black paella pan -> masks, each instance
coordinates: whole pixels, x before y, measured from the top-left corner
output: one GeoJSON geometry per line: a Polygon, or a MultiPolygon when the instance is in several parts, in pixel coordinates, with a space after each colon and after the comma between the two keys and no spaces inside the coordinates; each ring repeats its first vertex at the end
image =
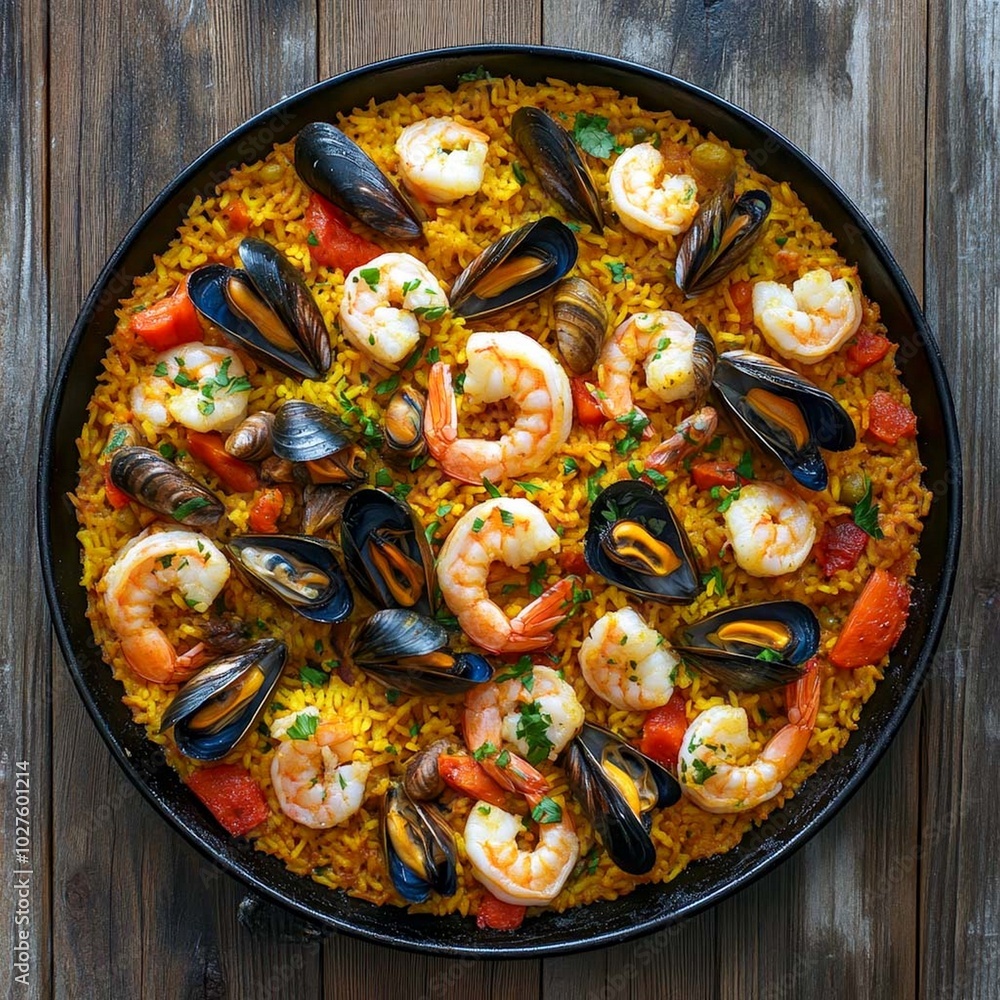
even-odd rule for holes
{"type": "Polygon", "coordinates": [[[40,459],[37,497],[41,555],[47,596],[61,648],[80,695],[116,759],[143,794],[204,855],[260,893],[322,924],[381,943],[443,954],[485,957],[535,957],[619,942],[674,923],[732,894],[788,857],[834,815],[867,776],[899,728],[916,695],[935,649],[949,604],[960,540],[961,462],[954,410],[939,351],[904,275],[868,222],[828,177],[797,148],[762,122],[716,97],[675,78],[611,58],[566,50],[524,46],[478,46],[434,51],[385,61],[320,83],[259,114],[213,146],[182,173],[149,206],[104,267],[75,324],[47,401],[40,459]],[[134,722],[91,634],[80,573],[75,514],[65,495],[75,489],[78,458],[75,445],[115,319],[115,305],[174,235],[177,224],[196,195],[209,195],[234,166],[264,156],[275,142],[290,139],[304,124],[433,84],[454,86],[459,75],[482,65],[494,76],[512,74],[532,82],[552,75],[571,82],[610,86],[637,97],[644,107],[668,110],[748,151],[751,162],[774,179],[787,180],[821,224],[836,236],[841,254],[858,265],[868,294],[881,305],[883,320],[900,347],[896,357],[918,418],[919,444],[933,501],[924,528],[908,626],[848,745],[760,828],[747,834],[737,850],[690,865],[668,885],[642,885],[627,897],[530,919],[516,935],[478,930],[471,919],[413,916],[392,906],[377,907],[289,873],[280,860],[256,851],[248,841],[226,836],[164,761],[162,752],[134,722]]]}

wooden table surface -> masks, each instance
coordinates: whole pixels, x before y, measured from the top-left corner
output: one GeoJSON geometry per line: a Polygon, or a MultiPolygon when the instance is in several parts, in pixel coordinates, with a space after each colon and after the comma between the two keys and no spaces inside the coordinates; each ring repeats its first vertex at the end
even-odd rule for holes
{"type": "Polygon", "coordinates": [[[1000,296],[997,292],[1000,9],[995,0],[769,0],[493,0],[399,4],[352,0],[123,0],[82,4],[74,0],[4,0],[0,6],[0,400],[2,404],[2,669],[0,673],[0,845],[13,871],[16,762],[30,762],[30,987],[14,982],[11,959],[18,891],[15,876],[3,878],[2,980],[13,997],[543,997],[932,997],[1000,997],[1000,847],[996,806],[1000,792],[1000,608],[998,406],[1000,296]],[[339,935],[306,945],[282,941],[281,924],[252,935],[236,921],[241,887],[209,866],[170,829],[127,782],[100,740],[60,660],[44,609],[33,527],[33,489],[42,398],[79,307],[104,260],[145,205],[178,170],[228,130],[280,98],[327,76],[387,56],[444,45],[493,41],[553,44],[605,52],[669,71],[726,97],[780,129],[829,171],[880,230],[918,293],[941,343],[964,430],[966,493],[964,554],[947,632],[919,702],[872,778],[834,821],[779,871],[668,935],[563,959],[506,963],[455,961],[398,953],[339,935]]]}

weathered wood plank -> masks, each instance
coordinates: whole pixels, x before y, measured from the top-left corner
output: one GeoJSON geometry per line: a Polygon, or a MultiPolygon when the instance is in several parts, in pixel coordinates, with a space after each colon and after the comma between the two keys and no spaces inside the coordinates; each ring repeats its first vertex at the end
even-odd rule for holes
{"type": "Polygon", "coordinates": [[[0,825],[4,874],[0,884],[4,953],[0,978],[5,996],[47,997],[51,986],[51,843],[48,816],[50,797],[50,638],[46,629],[40,573],[35,553],[33,497],[29,486],[34,482],[40,418],[48,359],[46,189],[47,162],[46,121],[46,50],[44,4],[35,0],[19,5],[5,4],[0,11],[0,114],[7,125],[0,153],[0,291],[0,403],[5,425],[0,451],[1,494],[9,499],[0,509],[0,532],[6,552],[0,566],[0,705],[0,825]]]}
{"type": "Polygon", "coordinates": [[[1000,132],[1000,77],[996,74],[1000,41],[1000,10],[984,0],[966,0],[941,8],[929,36],[928,183],[926,264],[928,317],[939,335],[955,393],[964,450],[965,492],[964,539],[947,643],[925,691],[924,778],[927,787],[920,844],[920,996],[984,998],[1000,995],[1000,883],[996,863],[1000,847],[996,816],[996,791],[1000,784],[1000,684],[997,653],[1000,637],[1000,510],[996,502],[1000,447],[995,430],[1000,422],[1000,297],[997,292],[996,263],[1000,256],[1000,232],[988,222],[1000,209],[996,154],[1000,132]]]}
{"type": "MultiPolygon", "coordinates": [[[[634,2],[622,16],[611,18],[605,8],[573,0],[547,0],[543,34],[547,43],[594,49],[655,66],[707,88],[757,114],[798,143],[844,187],[886,237],[919,292],[922,280],[925,37],[924,1],[861,3],[845,0],[823,5],[770,5],[765,16],[751,15],[744,5],[726,2],[698,4],[634,2]]],[[[843,814],[783,868],[698,922],[680,927],[669,948],[637,970],[630,987],[634,994],[743,996],[764,995],[780,986],[790,995],[810,995],[834,987],[840,996],[912,995],[915,987],[915,865],[886,892],[885,874],[897,860],[915,858],[919,807],[918,743],[919,718],[913,715],[886,760],[843,814]],[[701,954],[701,962],[678,963],[678,955],[701,954]]],[[[608,977],[631,953],[623,948],[621,959],[608,960],[608,977]]]]}
{"type": "MultiPolygon", "coordinates": [[[[58,0],[50,11],[52,184],[51,188],[52,272],[59,276],[52,295],[52,351],[57,355],[85,293],[105,258],[146,203],[178,170],[224,132],[267,104],[315,80],[315,8],[308,2],[169,4],[127,3],[94,7],[58,0]]],[[[55,911],[53,923],[56,996],[187,997],[251,996],[264,982],[278,983],[276,994],[314,996],[318,991],[318,948],[304,954],[266,938],[251,940],[236,923],[237,887],[206,864],[147,807],[109,757],[60,663],[54,677],[54,716],[60,720],[54,750],[55,911]]]]}

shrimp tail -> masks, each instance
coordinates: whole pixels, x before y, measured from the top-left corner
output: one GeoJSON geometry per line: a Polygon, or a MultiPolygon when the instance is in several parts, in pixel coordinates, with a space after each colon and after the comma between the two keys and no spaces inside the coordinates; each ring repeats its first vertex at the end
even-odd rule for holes
{"type": "Polygon", "coordinates": [[[552,640],[551,629],[566,617],[565,606],[571,599],[575,578],[567,577],[554,584],[528,605],[511,621],[512,633],[505,645],[506,650],[516,651],[540,648],[540,642],[544,639],[546,644],[552,640]]]}
{"type": "Polygon", "coordinates": [[[789,722],[798,727],[807,729],[811,732],[815,725],[818,713],[821,691],[821,679],[818,667],[818,658],[814,657],[806,665],[803,676],[785,687],[785,696],[789,722]]]}
{"type": "Polygon", "coordinates": [[[446,450],[457,438],[458,419],[456,398],[454,393],[449,365],[442,362],[435,362],[429,374],[427,406],[423,428],[428,447],[435,458],[440,461],[446,450]]]}
{"type": "Polygon", "coordinates": [[[485,758],[480,762],[483,768],[497,784],[510,791],[524,795],[534,807],[549,792],[549,784],[546,778],[530,764],[518,755],[505,751],[508,761],[502,766],[497,763],[497,755],[485,758]]]}
{"type": "Polygon", "coordinates": [[[709,440],[715,432],[718,421],[717,413],[713,407],[705,406],[684,420],[676,427],[673,435],[652,450],[645,460],[645,465],[663,471],[675,466],[686,458],[698,452],[709,440]]]}

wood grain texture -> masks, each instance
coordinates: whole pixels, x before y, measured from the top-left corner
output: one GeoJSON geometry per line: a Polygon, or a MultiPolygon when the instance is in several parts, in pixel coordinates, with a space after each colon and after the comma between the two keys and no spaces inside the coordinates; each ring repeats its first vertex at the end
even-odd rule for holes
{"type": "Polygon", "coordinates": [[[1,941],[0,990],[5,995],[44,995],[50,987],[51,949],[51,842],[48,816],[51,799],[51,691],[48,668],[52,645],[46,623],[40,571],[35,553],[34,510],[27,500],[38,454],[40,410],[49,356],[47,337],[47,236],[46,47],[44,5],[33,0],[20,6],[6,4],[0,7],[0,118],[14,124],[0,144],[0,305],[0,410],[4,415],[4,433],[0,439],[3,493],[9,500],[0,529],[5,556],[0,562],[0,817],[0,853],[4,869],[0,885],[1,941]]]}
{"type": "Polygon", "coordinates": [[[1000,77],[997,73],[1000,10],[987,0],[970,0],[940,8],[929,36],[927,243],[927,315],[938,335],[951,378],[963,436],[965,482],[964,543],[946,643],[924,692],[923,768],[925,795],[920,845],[920,980],[922,996],[937,998],[1000,996],[1000,889],[997,790],[1000,786],[1000,679],[996,666],[1000,641],[1000,513],[996,487],[1000,448],[995,430],[1000,424],[1000,295],[997,290],[1000,235],[994,220],[1000,208],[997,151],[1000,147],[1000,77]]]}

